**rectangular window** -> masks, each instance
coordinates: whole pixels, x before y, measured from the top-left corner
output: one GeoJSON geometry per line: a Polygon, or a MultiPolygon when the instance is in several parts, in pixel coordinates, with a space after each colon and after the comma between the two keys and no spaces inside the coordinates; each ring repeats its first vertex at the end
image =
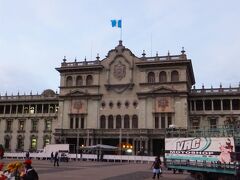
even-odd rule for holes
{"type": "Polygon", "coordinates": [[[37,104],[37,113],[42,113],[42,104],[37,104]]]}
{"type": "Polygon", "coordinates": [[[193,119],[192,122],[192,128],[195,129],[199,129],[200,125],[200,121],[197,119],[193,119]]]}
{"type": "Polygon", "coordinates": [[[210,119],[210,128],[216,128],[217,126],[217,119],[210,119]]]}
{"type": "Polygon", "coordinates": [[[212,110],[212,101],[210,100],[205,100],[205,109],[206,111],[211,110],[212,110]]]}
{"type": "Polygon", "coordinates": [[[18,113],[21,114],[23,113],[23,105],[18,105],[18,113]]]}
{"type": "Polygon", "coordinates": [[[73,129],[73,125],[74,119],[72,118],[70,118],[70,129],[73,129]]]}
{"type": "Polygon", "coordinates": [[[7,130],[8,132],[12,130],[12,121],[11,120],[7,120],[6,128],[6,132],[7,130]]]}
{"type": "Polygon", "coordinates": [[[216,110],[221,110],[221,101],[219,100],[213,100],[213,109],[216,110]]]}
{"type": "Polygon", "coordinates": [[[84,129],[84,117],[81,117],[81,129],[84,129]]]}
{"type": "Polygon", "coordinates": [[[203,101],[201,100],[196,100],[196,110],[198,111],[202,111],[203,109],[203,101]]]}
{"type": "Polygon", "coordinates": [[[167,123],[168,127],[171,125],[172,125],[172,119],[171,115],[168,115],[168,122],[167,120],[168,124],[167,123]]]}
{"type": "Polygon", "coordinates": [[[51,120],[46,120],[45,123],[46,127],[45,125],[45,130],[47,131],[51,131],[52,129],[52,124],[51,120]]]}
{"type": "Polygon", "coordinates": [[[24,113],[27,114],[29,113],[29,105],[24,105],[24,113]]]}
{"type": "Polygon", "coordinates": [[[31,140],[31,149],[32,149],[36,150],[37,148],[37,140],[34,136],[31,140]]]}
{"type": "Polygon", "coordinates": [[[30,114],[34,114],[35,112],[35,105],[30,105],[30,112],[29,110],[30,114]]]}
{"type": "Polygon", "coordinates": [[[4,114],[4,105],[0,105],[0,114],[4,114]]]}
{"type": "Polygon", "coordinates": [[[75,118],[75,128],[78,129],[79,127],[79,118],[77,118],[79,117],[75,118]]]}
{"type": "Polygon", "coordinates": [[[50,104],[49,109],[50,113],[55,113],[55,105],[54,104],[50,104]]]}
{"type": "Polygon", "coordinates": [[[166,127],[165,124],[165,116],[163,114],[161,117],[161,128],[165,128],[166,127]]]}
{"type": "Polygon", "coordinates": [[[223,110],[230,110],[230,100],[229,99],[225,99],[221,102],[223,102],[223,110]]]}
{"type": "Polygon", "coordinates": [[[113,120],[111,116],[108,118],[108,129],[113,129],[113,120]]]}
{"type": "Polygon", "coordinates": [[[16,114],[16,108],[17,106],[16,105],[12,105],[11,114],[16,114]]]}
{"type": "Polygon", "coordinates": [[[10,114],[10,105],[6,105],[5,108],[5,114],[10,114]]]}
{"type": "Polygon", "coordinates": [[[32,131],[36,132],[38,129],[38,120],[32,120],[32,131]]]}
{"type": "Polygon", "coordinates": [[[43,113],[48,113],[48,104],[44,104],[43,107],[43,113]]]}
{"type": "Polygon", "coordinates": [[[20,120],[19,123],[19,131],[23,131],[24,129],[24,120],[20,120]]]}
{"type": "Polygon", "coordinates": [[[159,127],[159,117],[157,116],[155,116],[155,129],[158,129],[159,127]]]}
{"type": "Polygon", "coordinates": [[[233,99],[232,102],[232,109],[235,110],[240,110],[240,100],[238,99],[233,99]]]}

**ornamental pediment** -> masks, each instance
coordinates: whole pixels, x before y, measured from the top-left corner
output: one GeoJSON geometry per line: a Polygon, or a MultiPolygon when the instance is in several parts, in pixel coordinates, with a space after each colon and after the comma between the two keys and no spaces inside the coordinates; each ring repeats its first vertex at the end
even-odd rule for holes
{"type": "Polygon", "coordinates": [[[82,91],[77,90],[72,92],[71,92],[65,95],[68,96],[83,96],[87,95],[87,93],[82,91]]]}
{"type": "Polygon", "coordinates": [[[159,87],[149,91],[149,93],[158,93],[156,94],[163,93],[175,93],[178,91],[176,90],[175,89],[164,86],[160,86],[162,87],[159,87]]]}

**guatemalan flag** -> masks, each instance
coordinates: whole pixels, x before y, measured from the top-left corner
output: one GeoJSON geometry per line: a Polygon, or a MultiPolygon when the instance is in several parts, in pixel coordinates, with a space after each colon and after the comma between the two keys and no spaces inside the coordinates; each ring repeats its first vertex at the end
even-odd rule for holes
{"type": "Polygon", "coordinates": [[[122,28],[122,20],[111,20],[112,27],[115,27],[122,28]]]}

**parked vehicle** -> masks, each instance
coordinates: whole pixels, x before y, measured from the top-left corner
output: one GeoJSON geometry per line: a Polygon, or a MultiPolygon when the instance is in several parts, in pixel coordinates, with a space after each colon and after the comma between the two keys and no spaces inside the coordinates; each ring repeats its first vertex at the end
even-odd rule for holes
{"type": "Polygon", "coordinates": [[[179,171],[180,172],[184,170],[190,172],[192,176],[196,179],[202,180],[206,179],[216,179],[233,180],[240,179],[240,162],[239,155],[240,147],[239,143],[240,137],[239,135],[240,131],[234,127],[230,128],[221,128],[208,129],[200,130],[182,130],[176,129],[167,131],[165,141],[165,158],[166,164],[168,168],[173,170],[173,172],[179,171]]]}
{"type": "Polygon", "coordinates": [[[69,144],[49,144],[45,146],[44,151],[46,153],[52,154],[50,153],[52,152],[56,152],[63,151],[69,153],[69,144]]]}

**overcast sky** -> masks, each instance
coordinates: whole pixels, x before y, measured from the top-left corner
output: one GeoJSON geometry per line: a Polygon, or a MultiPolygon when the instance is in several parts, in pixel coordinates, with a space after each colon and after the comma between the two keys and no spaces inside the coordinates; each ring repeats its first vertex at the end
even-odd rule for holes
{"type": "Polygon", "coordinates": [[[181,46],[185,48],[188,58],[192,60],[196,83],[196,87],[200,88],[203,83],[206,87],[219,87],[220,81],[224,87],[238,86],[240,79],[240,1],[235,0],[116,0],[5,0],[0,0],[0,94],[17,94],[17,92],[29,94],[31,90],[35,94],[49,88],[58,91],[60,77],[55,68],[60,66],[62,60],[65,55],[68,61],[74,61],[75,57],[80,62],[86,55],[87,60],[95,59],[98,52],[101,59],[105,57],[109,51],[117,45],[120,37],[119,29],[111,27],[111,19],[122,19],[122,26],[123,44],[137,56],[141,58],[142,50],[146,50],[147,56],[155,55],[156,51],[161,55],[166,55],[169,49],[170,54],[180,54],[181,46]]]}

